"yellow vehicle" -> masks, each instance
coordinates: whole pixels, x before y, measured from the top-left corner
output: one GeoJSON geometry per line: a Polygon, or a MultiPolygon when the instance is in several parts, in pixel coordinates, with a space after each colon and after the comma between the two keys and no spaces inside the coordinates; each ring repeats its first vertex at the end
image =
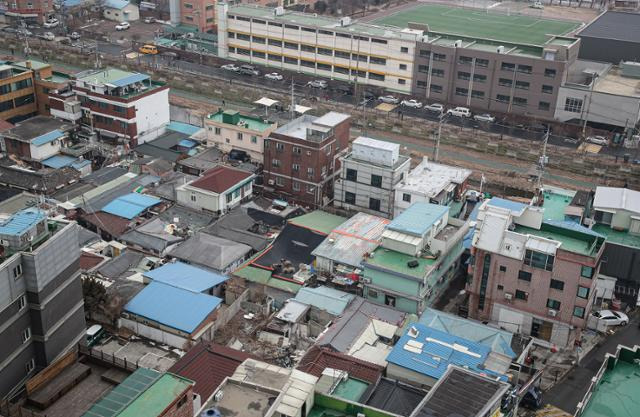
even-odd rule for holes
{"type": "Polygon", "coordinates": [[[158,50],[157,50],[156,46],[152,45],[143,45],[143,46],[139,48],[139,52],[145,54],[158,54],[158,50]]]}

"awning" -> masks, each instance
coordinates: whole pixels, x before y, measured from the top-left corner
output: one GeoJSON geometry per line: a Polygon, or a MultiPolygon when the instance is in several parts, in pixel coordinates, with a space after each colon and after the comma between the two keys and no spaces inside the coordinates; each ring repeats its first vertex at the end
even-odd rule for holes
{"type": "Polygon", "coordinates": [[[303,114],[311,110],[313,108],[300,105],[295,105],[295,107],[294,109],[296,113],[303,114]]]}
{"type": "Polygon", "coordinates": [[[271,99],[267,97],[262,97],[262,98],[254,102],[254,104],[262,105],[268,107],[270,107],[279,102],[276,100],[271,99]]]}
{"type": "Polygon", "coordinates": [[[380,103],[379,105],[374,108],[377,110],[378,110],[386,112],[390,112],[396,108],[398,106],[390,103],[380,103]]]}

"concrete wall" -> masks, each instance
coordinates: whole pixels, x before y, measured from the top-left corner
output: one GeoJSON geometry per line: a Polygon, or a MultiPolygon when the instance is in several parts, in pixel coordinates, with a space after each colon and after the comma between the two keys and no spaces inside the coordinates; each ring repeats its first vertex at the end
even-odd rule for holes
{"type": "Polygon", "coordinates": [[[136,334],[154,341],[182,349],[186,346],[189,339],[157,328],[146,325],[130,319],[120,318],[120,326],[130,330],[136,334]]]}
{"type": "Polygon", "coordinates": [[[185,206],[200,210],[207,210],[215,213],[222,209],[222,205],[221,201],[224,196],[218,195],[214,195],[211,193],[192,187],[187,186],[176,188],[177,202],[185,206]],[[195,197],[195,201],[191,198],[195,197]]]}
{"type": "Polygon", "coordinates": [[[207,119],[205,122],[207,130],[207,146],[217,147],[224,152],[227,153],[234,149],[245,151],[251,158],[252,162],[263,163],[264,145],[264,140],[275,128],[275,126],[262,133],[232,125],[221,123],[217,123],[207,119]],[[220,133],[216,135],[216,128],[220,128],[220,133]],[[238,139],[238,133],[242,134],[242,139],[238,139]]]}
{"type": "Polygon", "coordinates": [[[138,134],[138,144],[154,139],[165,132],[165,127],[170,121],[169,93],[169,89],[163,89],[155,93],[141,98],[135,101],[135,108],[136,110],[135,121],[138,134]]]}
{"type": "Polygon", "coordinates": [[[640,98],[595,91],[591,94],[588,87],[566,85],[561,87],[559,92],[555,115],[555,119],[563,122],[574,119],[582,119],[586,118],[589,122],[607,124],[622,127],[635,125],[639,118],[640,102],[640,98]],[[582,111],[577,113],[565,110],[565,105],[567,98],[571,98],[583,100],[583,106],[582,111]],[[591,97],[591,104],[589,105],[589,97],[591,97]]]}

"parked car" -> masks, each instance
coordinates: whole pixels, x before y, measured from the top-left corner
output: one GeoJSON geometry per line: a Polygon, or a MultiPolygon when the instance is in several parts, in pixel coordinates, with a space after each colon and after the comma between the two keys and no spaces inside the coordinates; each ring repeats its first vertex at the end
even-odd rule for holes
{"type": "Polygon", "coordinates": [[[527,409],[534,410],[539,409],[542,405],[542,391],[538,387],[532,386],[528,390],[525,394],[520,402],[520,406],[527,409]]]}
{"type": "Polygon", "coordinates": [[[162,52],[160,55],[164,57],[176,59],[179,59],[179,55],[175,52],[169,51],[164,51],[166,52],[162,52]]]}
{"type": "Polygon", "coordinates": [[[530,8],[537,9],[544,9],[544,6],[541,1],[535,1],[531,6],[530,4],[530,8]]]}
{"type": "Polygon", "coordinates": [[[152,23],[156,23],[156,19],[153,17],[148,17],[144,18],[144,23],[150,24],[152,23]]]}
{"type": "Polygon", "coordinates": [[[265,74],[265,78],[269,80],[276,81],[281,81],[283,80],[283,76],[280,74],[273,72],[275,73],[271,73],[265,74]]]}
{"type": "Polygon", "coordinates": [[[69,36],[71,40],[76,40],[80,39],[80,34],[77,32],[72,32],[69,36]]]}
{"type": "Polygon", "coordinates": [[[469,109],[465,107],[455,107],[457,108],[449,109],[447,112],[448,115],[459,117],[470,117],[471,113],[469,109]]]}
{"type": "Polygon", "coordinates": [[[102,326],[96,324],[89,327],[86,331],[86,343],[88,347],[94,346],[101,341],[100,340],[106,336],[106,334],[102,326]]]}
{"type": "Polygon", "coordinates": [[[122,31],[126,30],[130,28],[130,24],[127,22],[121,22],[115,26],[115,29],[118,31],[122,31]]]}
{"type": "Polygon", "coordinates": [[[260,74],[258,70],[254,67],[250,65],[241,65],[239,68],[239,73],[243,75],[247,75],[251,76],[256,75],[256,76],[260,74]]]}
{"type": "Polygon", "coordinates": [[[338,93],[345,95],[351,95],[353,94],[353,90],[352,86],[348,85],[339,85],[335,87],[335,91],[338,93]]]}
{"type": "Polygon", "coordinates": [[[422,103],[416,100],[412,99],[408,100],[403,100],[401,103],[402,106],[418,109],[422,108],[422,103]]]}
{"type": "Polygon", "coordinates": [[[431,103],[433,104],[425,105],[424,107],[426,110],[438,113],[440,114],[444,112],[444,107],[442,104],[438,103],[431,103]]]}
{"type": "Polygon", "coordinates": [[[391,95],[387,95],[385,96],[381,96],[377,99],[380,101],[384,103],[393,104],[399,104],[400,102],[401,101],[397,98],[391,95]]]}
{"type": "Polygon", "coordinates": [[[23,28],[21,28],[17,30],[16,33],[22,36],[32,36],[33,34],[32,32],[27,29],[23,28]]]}
{"type": "Polygon", "coordinates": [[[586,142],[604,146],[608,145],[609,141],[603,136],[590,136],[586,138],[586,142]]]}
{"type": "Polygon", "coordinates": [[[139,48],[139,52],[143,54],[149,54],[153,55],[158,54],[158,50],[156,46],[147,44],[146,44],[139,48]]]}
{"type": "Polygon", "coordinates": [[[59,21],[57,19],[53,18],[51,18],[44,22],[43,27],[46,28],[54,28],[58,26],[59,25],[59,21]]]}
{"type": "Polygon", "coordinates": [[[328,87],[328,83],[324,80],[314,80],[307,83],[307,86],[314,88],[326,89],[328,87]]]}
{"type": "Polygon", "coordinates": [[[224,64],[226,65],[222,65],[221,68],[228,71],[238,72],[240,69],[240,68],[233,64],[224,64]]]}
{"type": "Polygon", "coordinates": [[[566,137],[562,140],[566,143],[573,144],[577,144],[579,142],[578,139],[566,137]]]}
{"type": "Polygon", "coordinates": [[[473,119],[479,122],[494,123],[496,118],[487,113],[483,113],[485,114],[478,114],[473,116],[473,119]]]}
{"type": "Polygon", "coordinates": [[[600,310],[592,313],[593,316],[604,322],[608,326],[614,326],[618,325],[623,326],[627,325],[629,322],[628,316],[624,313],[618,311],[606,310],[600,310]]]}
{"type": "Polygon", "coordinates": [[[232,161],[249,162],[251,159],[247,152],[242,150],[232,149],[229,154],[229,160],[232,161]]]}
{"type": "Polygon", "coordinates": [[[469,189],[464,194],[466,200],[469,201],[475,202],[479,201],[481,197],[481,193],[479,191],[475,190],[469,189]]]}
{"type": "Polygon", "coordinates": [[[361,94],[363,94],[363,98],[369,100],[373,100],[377,97],[376,96],[373,92],[366,90],[361,94]]]}

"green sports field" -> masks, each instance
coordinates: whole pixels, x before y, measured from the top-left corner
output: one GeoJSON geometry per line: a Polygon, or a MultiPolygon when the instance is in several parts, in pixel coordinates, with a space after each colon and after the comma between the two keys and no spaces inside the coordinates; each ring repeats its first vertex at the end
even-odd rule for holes
{"type": "Polygon", "coordinates": [[[577,22],[543,19],[539,19],[533,16],[508,15],[490,11],[488,13],[481,9],[464,9],[432,4],[423,4],[415,7],[405,9],[373,21],[372,23],[402,27],[406,27],[409,22],[428,24],[430,31],[454,34],[474,38],[489,39],[520,44],[542,45],[554,35],[565,35],[581,25],[577,22]]]}

